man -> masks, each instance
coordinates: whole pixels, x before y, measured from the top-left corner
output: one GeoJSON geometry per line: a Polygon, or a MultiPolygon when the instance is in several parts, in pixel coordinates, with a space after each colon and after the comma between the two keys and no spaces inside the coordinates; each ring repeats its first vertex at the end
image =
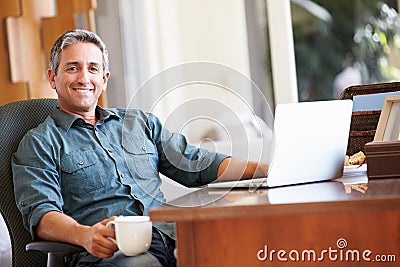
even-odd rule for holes
{"type": "Polygon", "coordinates": [[[190,146],[182,135],[171,133],[165,129],[154,115],[138,110],[114,109],[103,109],[97,105],[99,96],[107,89],[107,82],[110,75],[107,48],[100,38],[93,33],[83,30],[75,30],[64,33],[55,43],[51,52],[48,76],[51,87],[57,91],[59,106],[46,121],[28,133],[21,142],[12,162],[16,199],[17,205],[23,216],[24,224],[34,238],[72,243],[83,247],[88,251],[75,257],[75,264],[81,266],[175,266],[176,262],[173,253],[175,246],[173,225],[169,223],[154,223],[152,241],[149,252],[133,257],[126,257],[119,252],[117,247],[108,237],[116,238],[114,230],[104,225],[119,215],[146,215],[149,209],[160,204],[164,199],[160,186],[159,172],[186,186],[200,186],[216,180],[225,180],[266,176],[268,167],[267,163],[246,162],[216,153],[190,146]]]}

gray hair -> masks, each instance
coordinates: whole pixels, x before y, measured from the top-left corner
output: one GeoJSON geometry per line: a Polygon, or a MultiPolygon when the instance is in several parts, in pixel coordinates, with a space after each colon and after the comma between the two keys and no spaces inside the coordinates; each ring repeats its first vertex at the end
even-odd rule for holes
{"type": "Polygon", "coordinates": [[[54,44],[51,50],[50,57],[50,61],[49,65],[51,70],[57,75],[60,62],[60,54],[64,48],[68,47],[68,46],[78,42],[88,43],[92,43],[99,47],[102,53],[103,63],[103,76],[109,71],[109,64],[108,51],[106,46],[99,36],[92,32],[85,30],[80,29],[71,30],[66,32],[59,37],[54,44]]]}

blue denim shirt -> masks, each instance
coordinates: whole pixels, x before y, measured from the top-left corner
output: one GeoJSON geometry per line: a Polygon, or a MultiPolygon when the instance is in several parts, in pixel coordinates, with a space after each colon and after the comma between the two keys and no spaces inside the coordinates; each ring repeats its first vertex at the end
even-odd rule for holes
{"type": "MultiPolygon", "coordinates": [[[[216,175],[219,164],[227,155],[211,152],[189,145],[183,136],[166,130],[154,115],[137,110],[113,109],[103,109],[97,106],[96,115],[99,120],[94,127],[83,120],[56,109],[42,124],[27,133],[14,156],[12,162],[16,203],[23,216],[24,225],[35,239],[35,228],[44,214],[50,211],[58,211],[68,215],[85,225],[92,225],[113,215],[139,215],[148,213],[149,208],[157,206],[166,201],[160,189],[161,182],[159,172],[186,186],[201,186],[216,180],[216,175]]],[[[171,224],[160,223],[154,225],[170,236],[175,237],[171,224]]]]}

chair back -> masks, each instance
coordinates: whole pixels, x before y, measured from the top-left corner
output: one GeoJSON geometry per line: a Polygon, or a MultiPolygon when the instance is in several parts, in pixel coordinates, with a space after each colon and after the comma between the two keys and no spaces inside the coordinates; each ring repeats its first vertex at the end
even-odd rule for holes
{"type": "Polygon", "coordinates": [[[22,137],[31,129],[37,127],[51,113],[58,104],[57,99],[32,99],[19,101],[7,104],[0,107],[0,146],[1,150],[0,157],[0,186],[1,190],[0,199],[0,211],[3,216],[10,234],[13,266],[22,266],[26,267],[31,266],[37,267],[42,266],[46,266],[46,254],[37,252],[27,252],[25,248],[26,244],[32,241],[30,234],[23,226],[22,217],[15,203],[13,180],[11,168],[11,157],[16,150],[22,137]]]}

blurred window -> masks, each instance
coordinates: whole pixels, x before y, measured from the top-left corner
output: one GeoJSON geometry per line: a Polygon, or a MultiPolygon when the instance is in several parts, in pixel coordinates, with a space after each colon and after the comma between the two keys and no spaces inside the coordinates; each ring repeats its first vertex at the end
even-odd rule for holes
{"type": "Polygon", "coordinates": [[[400,80],[400,60],[399,56],[400,40],[400,27],[397,6],[397,0],[355,0],[351,1],[345,0],[291,0],[291,8],[295,53],[299,101],[305,101],[324,100],[336,98],[340,91],[351,85],[396,81],[400,80]]]}
{"type": "MultiPolygon", "coordinates": [[[[342,90],[351,85],[396,81],[400,81],[400,26],[398,10],[399,0],[290,0],[290,5],[295,54],[297,84],[299,101],[311,101],[335,99],[342,90]]],[[[252,79],[257,83],[272,106],[274,105],[273,97],[275,90],[287,90],[287,88],[276,88],[272,82],[271,60],[268,30],[268,23],[265,0],[245,0],[248,29],[251,72],[252,79]]],[[[255,108],[262,109],[262,104],[257,107],[257,99],[255,99],[255,108]]]]}

